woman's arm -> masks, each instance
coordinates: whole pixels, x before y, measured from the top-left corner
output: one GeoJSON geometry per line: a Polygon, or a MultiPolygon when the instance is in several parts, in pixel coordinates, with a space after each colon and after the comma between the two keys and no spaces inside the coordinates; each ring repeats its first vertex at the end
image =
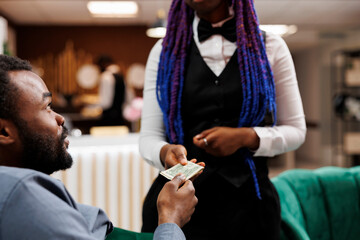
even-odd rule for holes
{"type": "Polygon", "coordinates": [[[161,44],[163,40],[159,40],[154,46],[149,55],[148,60],[146,65],[145,76],[144,90],[143,97],[144,103],[142,112],[141,123],[140,140],[139,144],[140,152],[142,156],[148,163],[157,168],[163,170],[164,166],[160,159],[160,152],[163,146],[167,144],[166,140],[166,136],[165,129],[163,122],[163,115],[158,103],[156,95],[156,88],[157,74],[160,55],[162,47],[161,44]]]}
{"type": "Polygon", "coordinates": [[[254,155],[255,156],[272,156],[297,149],[305,140],[306,130],[305,118],[300,94],[294,66],[292,58],[287,46],[283,39],[272,34],[267,34],[267,38],[266,47],[269,60],[273,71],[276,91],[277,115],[277,124],[273,127],[255,127],[254,129],[259,137],[260,139],[260,144],[254,155]]]}

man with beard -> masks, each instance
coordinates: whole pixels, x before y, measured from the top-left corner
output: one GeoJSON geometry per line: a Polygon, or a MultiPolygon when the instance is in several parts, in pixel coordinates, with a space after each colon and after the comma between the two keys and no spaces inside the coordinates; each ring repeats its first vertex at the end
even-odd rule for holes
{"type": "MultiPolygon", "coordinates": [[[[61,182],[47,175],[71,167],[72,159],[67,150],[69,143],[67,139],[67,130],[64,126],[64,118],[51,109],[51,95],[42,79],[31,71],[31,67],[29,63],[18,58],[0,55],[0,239],[104,239],[112,230],[112,225],[104,212],[98,208],[79,204],[74,201],[61,182]]],[[[153,239],[185,239],[180,227],[189,221],[197,202],[191,181],[185,181],[183,175],[178,175],[164,187],[158,198],[159,225],[153,239]]]]}

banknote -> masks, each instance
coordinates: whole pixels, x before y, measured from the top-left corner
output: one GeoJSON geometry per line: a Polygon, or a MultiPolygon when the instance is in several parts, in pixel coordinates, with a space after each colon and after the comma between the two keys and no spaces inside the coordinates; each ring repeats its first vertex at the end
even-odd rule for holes
{"type": "Polygon", "coordinates": [[[159,173],[170,180],[171,180],[179,173],[183,173],[185,176],[187,181],[189,179],[201,171],[204,167],[196,164],[192,162],[188,161],[187,165],[178,164],[164,171],[162,171],[159,173]]]}

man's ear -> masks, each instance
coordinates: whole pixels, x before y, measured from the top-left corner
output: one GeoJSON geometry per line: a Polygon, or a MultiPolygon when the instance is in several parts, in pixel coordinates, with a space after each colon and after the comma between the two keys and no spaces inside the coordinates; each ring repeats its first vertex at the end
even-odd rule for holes
{"type": "Polygon", "coordinates": [[[15,142],[17,138],[17,130],[14,124],[9,120],[0,118],[0,144],[5,145],[11,144],[15,142]]]}

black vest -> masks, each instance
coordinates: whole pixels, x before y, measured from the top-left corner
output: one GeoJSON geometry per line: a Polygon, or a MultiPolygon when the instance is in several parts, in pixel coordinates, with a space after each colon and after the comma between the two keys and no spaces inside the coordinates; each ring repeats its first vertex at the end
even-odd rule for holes
{"type": "MultiPolygon", "coordinates": [[[[194,41],[192,41],[188,57],[182,96],[182,110],[184,134],[184,146],[186,147],[189,159],[195,158],[206,163],[206,167],[204,172],[197,181],[201,181],[206,178],[215,173],[220,175],[235,186],[239,187],[252,175],[249,166],[245,163],[244,158],[242,153],[243,149],[239,150],[231,156],[223,157],[215,157],[206,153],[205,151],[195,146],[192,139],[196,135],[207,129],[217,126],[237,127],[241,109],[243,97],[237,58],[237,50],[233,55],[223,71],[218,77],[214,74],[204,61],[194,41]]],[[[266,160],[258,161],[256,157],[255,163],[257,168],[258,177],[267,176],[268,171],[267,168],[266,160]]]]}

